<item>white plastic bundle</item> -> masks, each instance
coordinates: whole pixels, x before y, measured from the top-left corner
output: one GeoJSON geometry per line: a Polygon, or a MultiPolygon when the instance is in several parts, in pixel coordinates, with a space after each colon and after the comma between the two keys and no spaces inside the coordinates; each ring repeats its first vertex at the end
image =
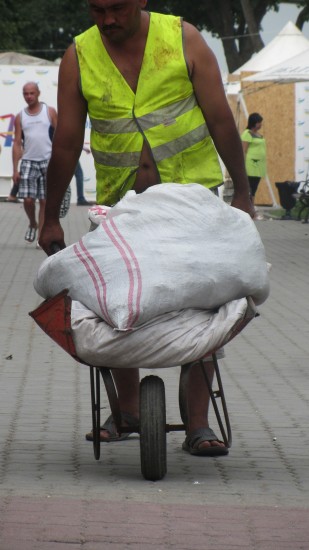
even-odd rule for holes
{"type": "Polygon", "coordinates": [[[248,322],[254,317],[256,310],[252,303],[244,298],[226,304],[215,311],[210,311],[189,309],[163,314],[130,331],[122,332],[115,330],[104,321],[77,301],[72,301],[71,320],[72,334],[78,358],[88,364],[94,366],[105,366],[111,368],[166,368],[184,364],[201,358],[213,352],[228,342],[248,315],[248,322]]]}
{"type": "Polygon", "coordinates": [[[269,282],[264,248],[256,227],[249,215],[226,204],[209,190],[198,184],[169,184],[152,186],[140,195],[130,190],[117,205],[110,209],[97,229],[83,236],[81,240],[45,260],[40,267],[34,284],[37,292],[46,299],[66,288],[73,300],[78,300],[112,327],[127,331],[165,313],[191,308],[209,310],[238,299],[251,296],[256,304],[260,304],[267,298],[269,291],[269,282]]]}

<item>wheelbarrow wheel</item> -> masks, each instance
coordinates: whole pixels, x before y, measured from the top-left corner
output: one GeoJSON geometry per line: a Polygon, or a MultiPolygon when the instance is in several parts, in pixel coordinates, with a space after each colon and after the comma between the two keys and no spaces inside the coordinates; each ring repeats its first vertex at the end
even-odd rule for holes
{"type": "Polygon", "coordinates": [[[140,384],[140,445],[141,467],[142,474],[146,480],[156,481],[162,479],[166,473],[167,469],[166,464],[166,410],[164,382],[160,377],[151,375],[143,378],[140,384]]]}

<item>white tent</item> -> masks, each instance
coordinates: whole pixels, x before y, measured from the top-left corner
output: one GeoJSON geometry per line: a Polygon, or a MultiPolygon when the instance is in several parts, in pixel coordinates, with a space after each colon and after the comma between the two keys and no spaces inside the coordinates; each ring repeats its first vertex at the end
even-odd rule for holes
{"type": "Polygon", "coordinates": [[[309,41],[297,27],[290,20],[274,39],[248,61],[233,73],[235,75],[239,75],[243,72],[256,72],[266,70],[279,63],[284,61],[289,58],[303,52],[309,48],[309,41]]]}
{"type": "Polygon", "coordinates": [[[309,81],[309,42],[306,50],[275,65],[268,69],[244,78],[245,81],[273,81],[292,82],[309,81]]]}

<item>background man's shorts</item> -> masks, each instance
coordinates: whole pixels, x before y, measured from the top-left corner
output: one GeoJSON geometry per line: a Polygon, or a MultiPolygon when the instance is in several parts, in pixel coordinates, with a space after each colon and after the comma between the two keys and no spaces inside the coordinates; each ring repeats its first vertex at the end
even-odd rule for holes
{"type": "Polygon", "coordinates": [[[33,199],[46,199],[46,176],[49,160],[38,161],[26,160],[22,160],[20,168],[20,180],[18,194],[19,198],[25,198],[29,197],[33,199]]]}

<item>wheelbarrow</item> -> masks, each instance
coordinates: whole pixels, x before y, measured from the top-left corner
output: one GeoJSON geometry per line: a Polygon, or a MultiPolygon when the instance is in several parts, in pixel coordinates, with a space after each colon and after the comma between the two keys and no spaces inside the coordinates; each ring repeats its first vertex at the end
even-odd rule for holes
{"type": "MultiPolygon", "coordinates": [[[[188,376],[192,363],[181,366],[181,372],[179,382],[179,406],[182,423],[178,424],[169,424],[166,420],[165,388],[163,380],[158,376],[150,375],[143,378],[140,383],[140,410],[139,423],[135,426],[126,427],[122,425],[121,413],[116,389],[111,371],[108,366],[94,367],[80,360],[77,355],[72,335],[71,324],[71,301],[67,289],[63,291],[54,297],[46,300],[37,308],[29,314],[42,330],[77,361],[90,367],[90,381],[92,416],[93,446],[94,456],[97,461],[100,457],[100,430],[101,396],[100,379],[103,379],[112,414],[118,433],[138,433],[140,437],[140,449],[141,471],[144,478],[153,481],[162,479],[167,471],[166,448],[166,434],[175,431],[186,431],[187,420],[186,399],[186,390],[188,376]]],[[[215,391],[208,377],[202,357],[197,359],[204,375],[223,441],[226,447],[231,447],[232,437],[230,422],[218,363],[215,349],[209,353],[213,359],[215,371],[214,382],[218,387],[215,391]]],[[[228,341],[235,337],[254,317],[258,315],[252,299],[247,297],[247,309],[245,315],[236,324],[228,336],[228,341]]]]}

